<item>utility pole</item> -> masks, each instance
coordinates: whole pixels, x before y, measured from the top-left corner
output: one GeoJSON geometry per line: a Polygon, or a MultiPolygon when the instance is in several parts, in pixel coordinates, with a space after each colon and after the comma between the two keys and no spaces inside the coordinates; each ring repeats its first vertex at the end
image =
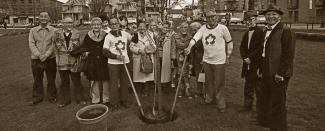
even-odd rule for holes
{"type": "Polygon", "coordinates": [[[33,26],[35,26],[36,14],[35,0],[31,1],[33,2],[33,26]]]}
{"type": "Polygon", "coordinates": [[[194,6],[194,0],[192,0],[192,10],[194,6]]]}

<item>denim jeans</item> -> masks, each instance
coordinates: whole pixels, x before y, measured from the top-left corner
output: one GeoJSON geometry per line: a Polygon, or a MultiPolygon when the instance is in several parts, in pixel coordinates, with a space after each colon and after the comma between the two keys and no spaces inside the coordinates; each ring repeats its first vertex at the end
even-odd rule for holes
{"type": "Polygon", "coordinates": [[[56,71],[56,62],[55,58],[53,58],[49,59],[45,60],[47,61],[41,62],[40,59],[31,59],[31,64],[32,72],[34,80],[33,87],[33,91],[32,95],[33,97],[33,101],[43,100],[44,95],[43,82],[44,72],[45,72],[47,79],[47,98],[50,100],[56,99],[57,97],[57,90],[55,85],[56,71]]]}

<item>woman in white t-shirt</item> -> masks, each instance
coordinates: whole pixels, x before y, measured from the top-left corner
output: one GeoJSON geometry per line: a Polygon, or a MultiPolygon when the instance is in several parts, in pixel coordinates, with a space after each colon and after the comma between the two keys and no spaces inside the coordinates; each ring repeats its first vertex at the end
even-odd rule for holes
{"type": "Polygon", "coordinates": [[[130,61],[128,55],[128,44],[132,37],[129,33],[120,30],[120,22],[119,24],[117,17],[116,19],[115,17],[110,19],[110,21],[111,31],[106,35],[103,47],[103,52],[106,57],[108,57],[108,65],[109,75],[111,79],[109,90],[110,102],[114,108],[118,108],[121,106],[125,107],[123,108],[128,108],[127,100],[128,92],[128,84],[129,82],[127,74],[123,64],[128,64],[130,61]],[[120,89],[120,92],[117,90],[120,89]]]}

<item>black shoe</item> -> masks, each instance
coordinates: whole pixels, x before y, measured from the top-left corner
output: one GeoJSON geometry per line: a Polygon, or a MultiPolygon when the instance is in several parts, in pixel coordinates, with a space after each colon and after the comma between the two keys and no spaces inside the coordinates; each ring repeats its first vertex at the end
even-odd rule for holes
{"type": "Polygon", "coordinates": [[[207,102],[204,100],[203,100],[199,103],[202,105],[214,105],[216,103],[211,102],[207,102]]]}
{"type": "Polygon", "coordinates": [[[250,107],[246,106],[242,108],[239,112],[248,112],[252,111],[252,107],[250,107]]]}
{"type": "Polygon", "coordinates": [[[55,98],[49,98],[49,102],[52,103],[56,103],[57,101],[57,99],[55,98]]]}
{"type": "Polygon", "coordinates": [[[33,100],[32,104],[35,105],[43,101],[43,99],[35,99],[37,100],[33,100]]]}
{"type": "Polygon", "coordinates": [[[256,125],[259,126],[266,128],[270,128],[270,125],[263,122],[257,122],[256,125]]]}
{"type": "Polygon", "coordinates": [[[81,101],[77,103],[81,105],[86,105],[88,103],[85,101],[81,101]]]}
{"type": "Polygon", "coordinates": [[[123,101],[125,102],[121,102],[121,106],[127,109],[128,107],[129,109],[129,104],[128,106],[127,102],[123,101]]]}

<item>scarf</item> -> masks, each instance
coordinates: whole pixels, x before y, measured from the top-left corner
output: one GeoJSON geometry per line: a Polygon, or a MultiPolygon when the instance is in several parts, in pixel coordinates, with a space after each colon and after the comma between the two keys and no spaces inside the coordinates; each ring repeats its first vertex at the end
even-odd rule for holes
{"type": "Polygon", "coordinates": [[[98,42],[102,41],[105,37],[106,35],[105,31],[101,30],[99,31],[99,35],[97,36],[95,35],[93,30],[90,30],[88,33],[89,37],[93,40],[97,42],[98,42]]]}

